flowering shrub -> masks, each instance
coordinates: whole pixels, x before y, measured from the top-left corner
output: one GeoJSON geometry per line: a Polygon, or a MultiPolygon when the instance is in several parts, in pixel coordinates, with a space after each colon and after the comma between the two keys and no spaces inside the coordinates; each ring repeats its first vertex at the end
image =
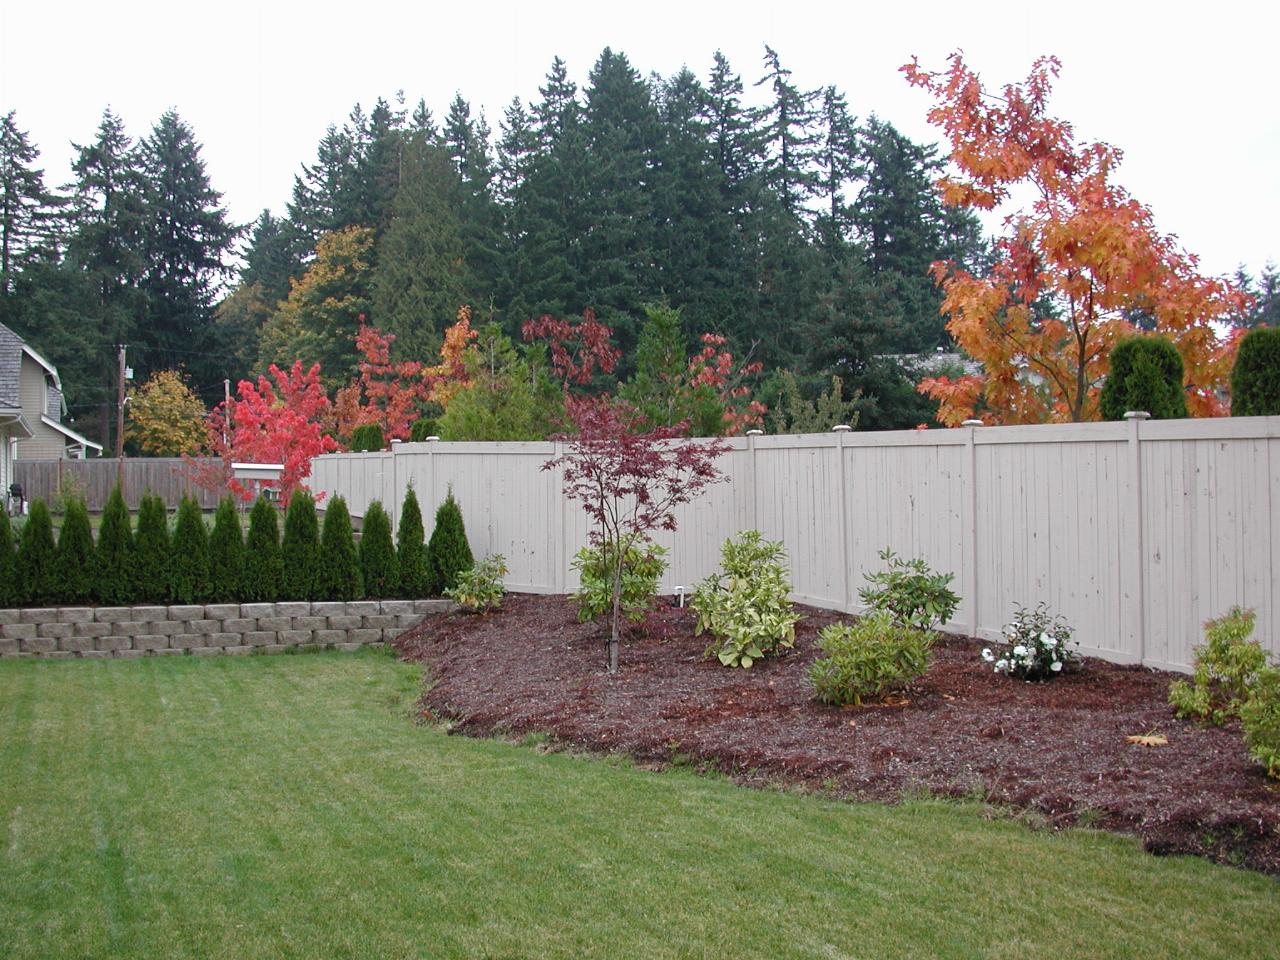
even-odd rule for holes
{"type": "Polygon", "coordinates": [[[766,655],[794,645],[795,634],[794,625],[799,619],[789,599],[791,589],[781,542],[764,541],[760,531],[741,532],[736,539],[727,540],[722,547],[722,573],[710,576],[699,585],[690,600],[690,605],[698,615],[697,634],[708,631],[718,639],[706,651],[707,656],[715,654],[723,665],[747,668],[766,655]]]}
{"type": "MultiPolygon", "coordinates": [[[[643,621],[651,607],[661,577],[667,566],[666,550],[641,536],[626,540],[620,583],[620,611],[630,621],[636,623],[643,621]]],[[[580,549],[571,565],[580,575],[580,589],[574,594],[580,621],[592,620],[610,613],[613,609],[614,565],[615,544],[610,541],[580,549]]]]}
{"type": "Polygon", "coordinates": [[[934,634],[929,631],[897,624],[888,612],[878,611],[851,624],[833,623],[821,629],[817,645],[824,655],[811,664],[807,675],[818,699],[832,705],[861,705],[863,698],[880,696],[921,676],[928,668],[934,634]]]}
{"type": "Polygon", "coordinates": [[[1071,629],[1062,618],[1049,615],[1047,605],[1041,602],[1033,610],[1017,607],[1013,622],[1005,627],[1004,632],[1008,649],[998,652],[986,647],[982,652],[983,659],[992,664],[995,672],[1026,680],[1048,680],[1063,672],[1079,669],[1081,661],[1078,653],[1068,649],[1071,639],[1071,629]]]}
{"type": "Polygon", "coordinates": [[[464,610],[471,612],[485,612],[499,607],[506,592],[503,579],[508,572],[504,556],[495,554],[488,556],[468,569],[457,573],[455,586],[444,589],[444,594],[455,602],[464,610]]]}

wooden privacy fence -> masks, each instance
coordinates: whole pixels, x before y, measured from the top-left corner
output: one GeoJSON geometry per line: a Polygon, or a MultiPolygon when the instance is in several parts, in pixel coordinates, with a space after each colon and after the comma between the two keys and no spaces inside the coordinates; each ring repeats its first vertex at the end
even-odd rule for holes
{"type": "MultiPolygon", "coordinates": [[[[81,460],[14,460],[14,481],[23,485],[27,499],[41,498],[51,502],[59,492],[72,486],[83,494],[90,511],[102,511],[111,490],[117,482],[119,461],[113,457],[81,460]]],[[[124,458],[124,490],[126,502],[131,509],[137,509],[142,495],[148,490],[162,497],[169,508],[176,508],[184,493],[195,496],[203,508],[210,509],[217,507],[218,495],[195,486],[188,477],[190,467],[180,458],[124,458]]]]}
{"type": "MultiPolygon", "coordinates": [[[[954,574],[962,602],[948,629],[994,640],[1019,604],[1046,602],[1073,625],[1083,652],[1119,662],[1187,670],[1206,621],[1238,603],[1258,610],[1257,637],[1274,652],[1280,650],[1280,417],[1024,426],[735,438],[719,465],[729,479],[678,512],[679,531],[656,539],[672,550],[662,590],[691,586],[717,568],[721,541],[751,527],[787,545],[796,600],[856,613],[864,574],[883,567],[877,553],[886,547],[954,574]]],[[[395,443],[393,452],[328,455],[313,460],[312,487],[346,497],[355,515],[379,498],[395,516],[410,482],[418,493],[427,525],[451,485],[462,509],[475,555],[502,553],[510,566],[509,588],[532,592],[571,592],[577,584],[569,563],[589,533],[584,513],[561,493],[561,472],[540,470],[562,448],[555,443],[395,443]]]]}

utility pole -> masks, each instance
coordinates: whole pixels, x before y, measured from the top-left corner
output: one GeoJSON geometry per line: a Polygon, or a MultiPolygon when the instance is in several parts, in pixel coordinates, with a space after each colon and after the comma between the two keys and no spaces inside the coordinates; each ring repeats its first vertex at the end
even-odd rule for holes
{"type": "Polygon", "coordinates": [[[124,482],[123,449],[124,418],[125,408],[126,356],[127,344],[118,344],[118,386],[117,409],[116,442],[115,455],[117,459],[117,483],[123,493],[124,482]]]}

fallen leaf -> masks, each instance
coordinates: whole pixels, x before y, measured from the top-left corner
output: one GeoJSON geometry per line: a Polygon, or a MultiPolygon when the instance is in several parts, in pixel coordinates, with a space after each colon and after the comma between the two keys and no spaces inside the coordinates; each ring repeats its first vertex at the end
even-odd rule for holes
{"type": "Polygon", "coordinates": [[[1168,741],[1164,735],[1152,732],[1144,735],[1132,735],[1125,737],[1128,743],[1134,745],[1140,745],[1146,747],[1155,747],[1167,745],[1168,741]]]}

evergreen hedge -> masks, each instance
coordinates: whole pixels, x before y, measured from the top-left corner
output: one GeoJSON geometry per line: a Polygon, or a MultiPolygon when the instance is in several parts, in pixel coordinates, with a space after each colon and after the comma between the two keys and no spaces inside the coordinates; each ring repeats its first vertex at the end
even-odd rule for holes
{"type": "Polygon", "coordinates": [[[0,606],[7,607],[16,606],[20,601],[16,570],[16,561],[12,529],[7,512],[0,510],[0,606]]]}
{"type": "Polygon", "coordinates": [[[1280,415],[1280,328],[1260,328],[1249,331],[1241,340],[1231,376],[1231,416],[1267,416],[1280,415]]]}
{"type": "Polygon", "coordinates": [[[209,540],[209,597],[216,602],[234,602],[239,601],[243,579],[244,543],[236,502],[230,497],[224,497],[220,502],[216,512],[212,533],[209,540]]]}
{"type": "Polygon", "coordinates": [[[1184,365],[1180,354],[1169,340],[1159,336],[1141,335],[1120,339],[1110,352],[1110,369],[1100,395],[1101,415],[1106,420],[1122,420],[1127,411],[1147,411],[1155,420],[1189,417],[1183,383],[1184,365]]]}
{"type": "Polygon", "coordinates": [[[466,535],[462,514],[450,488],[445,500],[437,510],[434,528],[427,549],[430,580],[433,594],[439,594],[456,586],[457,576],[474,565],[474,560],[466,535]]]}
{"type": "Polygon", "coordinates": [[[402,506],[400,520],[397,532],[397,555],[399,575],[399,591],[401,596],[413,599],[430,595],[432,591],[421,511],[414,491],[411,486],[406,493],[402,506]]]}
{"type": "Polygon", "coordinates": [[[277,511],[273,504],[263,497],[259,497],[250,514],[250,522],[243,566],[243,577],[240,594],[246,602],[274,602],[281,599],[282,579],[283,570],[279,534],[277,511]]]}
{"type": "Polygon", "coordinates": [[[292,494],[284,524],[284,532],[281,550],[283,567],[282,574],[281,599],[295,601],[317,598],[316,592],[319,553],[317,520],[314,500],[309,492],[299,489],[292,494]]]}
{"type": "Polygon", "coordinates": [[[50,512],[45,502],[41,498],[30,503],[30,510],[21,532],[17,553],[17,566],[19,593],[22,603],[35,606],[48,605],[57,601],[60,593],[57,580],[56,553],[50,512]]]}
{"type": "Polygon", "coordinates": [[[118,485],[112,491],[105,505],[97,543],[96,596],[101,603],[112,606],[128,605],[137,599],[137,586],[134,543],[128,508],[125,504],[121,489],[118,485]]]}
{"type": "Polygon", "coordinates": [[[208,533],[199,504],[191,497],[183,497],[178,509],[172,548],[172,582],[171,597],[176,603],[189,604],[203,601],[209,596],[210,576],[208,533]]]}
{"type": "Polygon", "coordinates": [[[95,574],[95,547],[88,510],[83,497],[73,496],[67,502],[58,539],[55,566],[55,580],[59,602],[77,604],[89,601],[94,594],[95,574]]]}
{"type": "Polygon", "coordinates": [[[434,418],[423,418],[415,421],[411,426],[410,431],[410,442],[425,442],[427,438],[438,434],[438,421],[434,418]]]}
{"type": "Polygon", "coordinates": [[[366,511],[359,547],[359,555],[365,595],[374,598],[390,598],[396,596],[399,584],[397,557],[392,539],[390,519],[379,500],[374,500],[366,511]]]}
{"type": "Polygon", "coordinates": [[[315,594],[317,599],[336,601],[349,601],[359,599],[363,596],[363,582],[349,512],[344,498],[339,495],[326,504],[321,541],[321,546],[315,594]]]}
{"type": "Polygon", "coordinates": [[[134,566],[137,600],[149,603],[165,603],[169,602],[172,583],[172,561],[167,509],[163,499],[157,495],[147,492],[141,498],[134,544],[134,566]]]}
{"type": "Polygon", "coordinates": [[[367,424],[358,427],[352,432],[350,446],[351,452],[368,452],[381,451],[385,445],[382,427],[378,424],[367,424]]]}

